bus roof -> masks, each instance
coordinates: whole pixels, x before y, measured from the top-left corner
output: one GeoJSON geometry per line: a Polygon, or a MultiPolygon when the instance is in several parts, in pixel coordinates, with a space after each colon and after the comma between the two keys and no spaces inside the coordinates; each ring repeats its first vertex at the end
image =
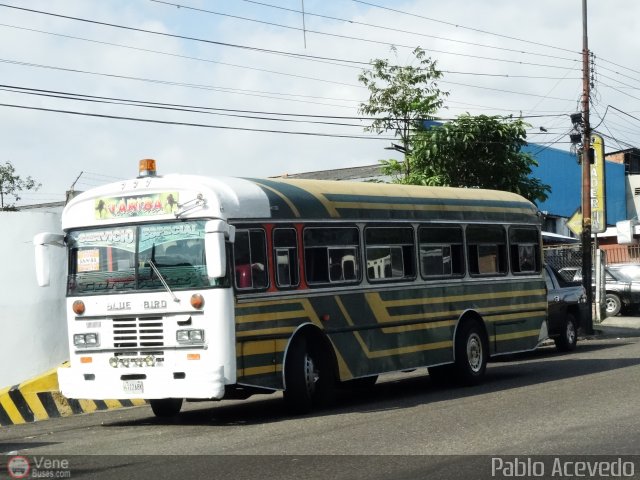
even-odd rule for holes
{"type": "Polygon", "coordinates": [[[254,219],[303,220],[339,219],[358,220],[483,221],[496,222],[539,223],[538,211],[535,205],[517,194],[493,190],[439,187],[431,187],[359,182],[288,179],[267,179],[199,176],[191,175],[167,175],[125,181],[102,186],[80,194],[65,207],[62,223],[64,229],[82,227],[108,225],[136,221],[160,221],[178,218],[220,218],[228,220],[254,219]]]}

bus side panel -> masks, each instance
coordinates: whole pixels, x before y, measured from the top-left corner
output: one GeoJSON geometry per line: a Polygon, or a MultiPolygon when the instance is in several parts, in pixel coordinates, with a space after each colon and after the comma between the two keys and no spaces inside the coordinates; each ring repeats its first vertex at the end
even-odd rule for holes
{"type": "Polygon", "coordinates": [[[294,299],[262,300],[251,301],[246,303],[236,303],[235,310],[237,347],[238,383],[274,389],[283,389],[282,375],[285,350],[289,339],[299,324],[312,322],[319,325],[319,321],[309,304],[308,300],[301,298],[294,299]]]}
{"type": "Polygon", "coordinates": [[[346,363],[347,369],[341,369],[341,379],[430,365],[452,362],[455,327],[463,312],[471,310],[476,312],[485,320],[491,353],[502,353],[533,349],[537,345],[541,326],[546,316],[546,295],[542,280],[515,281],[511,279],[502,281],[494,278],[487,281],[468,282],[464,284],[440,286],[398,289],[360,294],[349,294],[311,299],[319,313],[329,313],[330,319],[324,326],[337,350],[337,357],[346,363]],[[347,376],[342,375],[342,370],[349,370],[347,376]]]}
{"type": "Polygon", "coordinates": [[[282,373],[285,349],[289,338],[300,324],[312,322],[327,333],[335,350],[341,380],[417,367],[453,362],[453,344],[456,325],[463,313],[470,310],[478,313],[485,322],[492,353],[505,353],[536,348],[541,326],[546,314],[546,295],[543,280],[492,279],[446,285],[406,287],[380,291],[358,292],[341,294],[335,292],[320,296],[267,300],[236,304],[236,334],[238,341],[238,382],[245,384],[282,389],[282,373]]]}

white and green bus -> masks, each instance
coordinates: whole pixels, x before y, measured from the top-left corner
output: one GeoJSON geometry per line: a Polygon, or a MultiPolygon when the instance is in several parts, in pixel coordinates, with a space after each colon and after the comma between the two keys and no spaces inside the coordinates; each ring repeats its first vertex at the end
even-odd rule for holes
{"type": "Polygon", "coordinates": [[[325,181],[156,175],[154,160],[142,161],[139,177],[86,191],[69,202],[62,215],[62,234],[42,233],[35,237],[39,284],[49,284],[47,250],[58,244],[68,251],[67,301],[70,367],[58,369],[62,394],[73,399],[147,399],[158,416],[178,414],[184,400],[245,398],[252,394],[282,390],[286,401],[294,410],[305,411],[328,400],[342,382],[374,383],[378,375],[428,366],[432,378],[455,378],[469,385],[481,381],[490,357],[534,349],[546,336],[546,289],[542,271],[540,221],[536,206],[518,195],[498,191],[325,181]]]}

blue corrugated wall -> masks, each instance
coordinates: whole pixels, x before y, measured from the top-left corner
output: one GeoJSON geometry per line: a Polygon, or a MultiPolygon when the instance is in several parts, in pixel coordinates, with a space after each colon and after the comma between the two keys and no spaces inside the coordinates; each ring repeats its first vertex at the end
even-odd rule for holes
{"type": "MultiPolygon", "coordinates": [[[[570,217],[580,205],[581,189],[581,168],[576,159],[576,155],[569,152],[552,148],[545,148],[539,145],[531,144],[523,149],[535,157],[539,165],[533,168],[532,177],[539,178],[542,182],[551,186],[551,192],[547,201],[538,203],[539,209],[553,215],[564,217],[570,217]]],[[[606,200],[607,224],[614,225],[618,221],[627,219],[625,188],[625,170],[624,165],[606,161],[605,167],[606,185],[606,200]]]]}

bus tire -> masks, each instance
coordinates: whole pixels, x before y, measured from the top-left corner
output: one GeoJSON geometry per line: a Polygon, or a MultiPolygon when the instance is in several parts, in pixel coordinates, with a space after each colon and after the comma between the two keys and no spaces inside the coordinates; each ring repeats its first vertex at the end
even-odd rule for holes
{"type": "Polygon", "coordinates": [[[479,322],[475,321],[464,321],[459,327],[455,342],[455,361],[454,366],[456,377],[460,384],[467,386],[477,385],[481,383],[485,374],[489,351],[485,333],[479,322]]]}
{"type": "Polygon", "coordinates": [[[576,347],[577,343],[577,322],[575,316],[571,313],[567,312],[562,326],[562,330],[560,336],[554,340],[558,351],[565,352],[573,351],[576,347]]]}
{"type": "Polygon", "coordinates": [[[153,412],[156,417],[163,418],[172,417],[178,415],[182,407],[183,399],[169,398],[165,399],[154,399],[149,401],[153,412]]]}
{"type": "Polygon", "coordinates": [[[335,376],[329,356],[323,348],[311,345],[308,339],[302,334],[293,339],[288,351],[285,367],[285,377],[286,387],[283,394],[288,410],[294,413],[308,413],[315,406],[325,406],[332,402],[335,394],[335,376]]]}

